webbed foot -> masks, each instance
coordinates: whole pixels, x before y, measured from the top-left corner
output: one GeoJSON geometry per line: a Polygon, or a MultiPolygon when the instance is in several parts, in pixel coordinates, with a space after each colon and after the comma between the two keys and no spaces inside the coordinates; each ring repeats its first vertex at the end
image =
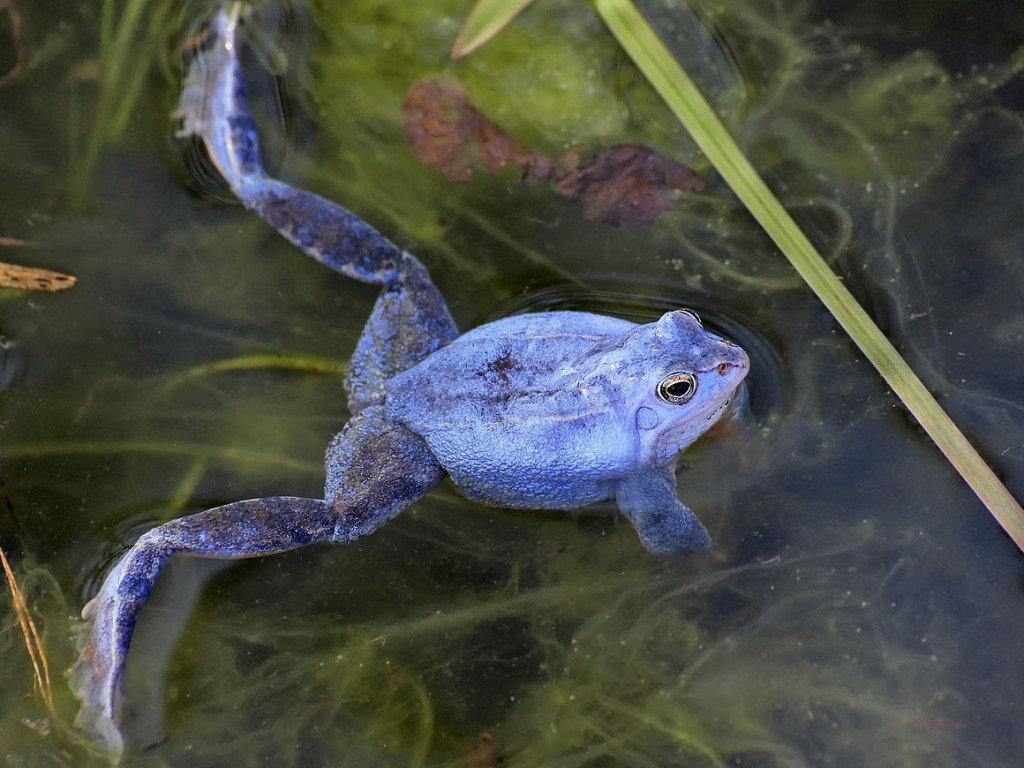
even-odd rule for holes
{"type": "Polygon", "coordinates": [[[237,53],[241,44],[240,26],[252,9],[242,3],[232,3],[229,7],[218,12],[210,24],[209,38],[195,53],[184,82],[178,108],[171,117],[181,120],[181,128],[175,133],[178,138],[197,137],[207,145],[209,157],[234,191],[252,177],[264,176],[255,125],[249,113],[243,74],[237,53]]]}
{"type": "Polygon", "coordinates": [[[120,647],[116,640],[116,602],[110,588],[121,581],[120,571],[127,558],[123,558],[108,577],[101,591],[83,607],[82,616],[85,623],[79,641],[79,657],[70,672],[70,684],[73,692],[82,702],[75,724],[77,728],[91,736],[98,747],[115,763],[119,761],[123,750],[123,742],[119,728],[117,710],[121,675],[124,665],[127,647],[120,647]]]}

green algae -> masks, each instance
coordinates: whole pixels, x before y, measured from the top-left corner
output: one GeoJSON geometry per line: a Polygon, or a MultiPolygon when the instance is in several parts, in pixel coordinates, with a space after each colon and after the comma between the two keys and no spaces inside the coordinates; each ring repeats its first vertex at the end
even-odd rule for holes
{"type": "MultiPolygon", "coordinates": [[[[645,141],[699,167],[700,162],[583,3],[539,3],[484,50],[454,65],[446,57],[468,4],[355,2],[314,7],[315,31],[296,25],[278,50],[265,29],[262,61],[274,62],[308,129],[274,150],[274,121],[261,122],[280,173],[347,203],[428,260],[463,324],[523,307],[593,308],[646,317],[681,300],[732,309],[781,360],[781,392],[765,392],[771,361],[757,370],[752,398],[772,402],[745,431],[688,453],[681,494],[711,526],[717,549],[708,562],[663,562],[646,556],[628,526],[610,516],[534,514],[477,508],[442,489],[370,539],[350,547],[320,547],[207,574],[198,563],[178,563],[145,618],[185,625],[163,691],[159,649],[142,644],[132,658],[142,711],[147,693],[166,702],[164,724],[150,733],[137,723],[133,765],[459,765],[483,731],[496,736],[509,766],[1010,765],[1021,748],[1015,715],[1021,667],[1018,566],[1011,548],[964,510],[970,504],[775,255],[744,212],[718,186],[684,199],[651,231],[629,233],[582,223],[574,207],[501,177],[458,187],[423,167],[402,143],[399,106],[407,84],[423,76],[454,75],[518,140],[556,149],[574,141],[645,141]],[[176,577],[208,580],[194,612],[176,577]],[[636,300],[587,291],[609,279],[636,300]]],[[[322,446],[346,415],[336,375],[373,302],[372,293],[325,274],[242,213],[187,196],[157,161],[130,142],[120,153],[105,154],[91,217],[34,217],[35,237],[81,280],[74,296],[4,303],[4,332],[15,339],[2,435],[6,481],[33,556],[19,568],[55,669],[71,665],[76,612],[110,560],[143,530],[168,517],[251,495],[318,492],[322,446]]],[[[1019,187],[1021,122],[992,95],[1014,77],[1019,57],[959,77],[914,41],[895,54],[876,51],[851,30],[815,19],[810,4],[705,3],[697,13],[729,51],[706,64],[730,123],[825,251],[905,345],[919,355],[1012,479],[1020,478],[1020,318],[1010,310],[1022,284],[1016,257],[1023,239],[1008,201],[1019,187]]],[[[81,764],[86,758],[46,723],[14,624],[4,621],[0,754],[12,765],[81,764]]],[[[173,95],[148,82],[150,116],[136,125],[162,125],[173,95]]],[[[664,2],[663,23],[683,26],[694,14],[664,2]]],[[[58,690],[58,709],[70,724],[76,704],[58,690]]],[[[252,90],[274,107],[255,67],[252,90]]]]}

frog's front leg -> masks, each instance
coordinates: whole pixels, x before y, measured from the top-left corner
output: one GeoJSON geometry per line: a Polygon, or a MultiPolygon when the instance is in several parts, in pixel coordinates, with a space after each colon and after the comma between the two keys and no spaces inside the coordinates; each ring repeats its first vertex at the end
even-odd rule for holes
{"type": "Polygon", "coordinates": [[[81,654],[72,672],[72,685],[83,703],[76,724],[98,737],[112,756],[118,757],[122,748],[119,729],[121,686],[126,660],[137,617],[166,561],[175,554],[214,558],[244,558],[274,554],[316,542],[336,541],[349,542],[374,531],[440,482],[445,475],[422,439],[401,427],[387,422],[372,407],[355,416],[333,441],[327,455],[326,500],[292,497],[275,497],[236,502],[164,524],[144,534],[115,565],[96,596],[82,611],[86,623],[81,654]]]}
{"type": "Polygon", "coordinates": [[[616,487],[616,500],[621,510],[634,526],[645,548],[656,554],[671,554],[684,551],[703,552],[710,548],[711,540],[705,528],[693,512],[678,500],[674,475],[670,467],[638,472],[619,481],[616,487]]]}

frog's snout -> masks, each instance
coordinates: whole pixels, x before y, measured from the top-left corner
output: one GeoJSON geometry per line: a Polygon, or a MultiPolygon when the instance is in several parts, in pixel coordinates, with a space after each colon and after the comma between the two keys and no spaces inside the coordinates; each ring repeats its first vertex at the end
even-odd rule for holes
{"type": "Polygon", "coordinates": [[[750,361],[748,355],[741,347],[730,341],[723,339],[723,343],[728,353],[725,359],[717,364],[714,370],[719,376],[739,375],[739,378],[744,378],[750,369],[750,361]]]}

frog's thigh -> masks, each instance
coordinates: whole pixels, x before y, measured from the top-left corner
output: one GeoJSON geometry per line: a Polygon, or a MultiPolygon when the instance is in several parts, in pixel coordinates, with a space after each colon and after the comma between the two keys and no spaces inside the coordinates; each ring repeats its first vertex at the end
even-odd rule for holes
{"type": "Polygon", "coordinates": [[[407,506],[428,492],[445,478],[446,474],[422,438],[400,425],[388,421],[384,418],[381,407],[375,406],[356,414],[332,441],[327,451],[326,462],[327,477],[325,491],[325,499],[341,511],[332,539],[340,541],[350,541],[370,533],[399,514],[407,506]]]}
{"type": "Polygon", "coordinates": [[[398,273],[398,278],[385,288],[378,298],[349,364],[345,384],[350,409],[354,411],[383,402],[383,387],[389,378],[414,366],[430,354],[455,339],[458,331],[441,294],[433,284],[425,267],[410,254],[403,254],[398,273]]]}
{"type": "Polygon", "coordinates": [[[711,541],[707,531],[692,511],[678,500],[676,493],[675,479],[671,471],[659,471],[641,472],[620,481],[616,488],[616,499],[620,508],[634,526],[643,544],[649,551],[660,554],[670,554],[689,550],[697,552],[705,551],[710,547],[711,541]]]}

